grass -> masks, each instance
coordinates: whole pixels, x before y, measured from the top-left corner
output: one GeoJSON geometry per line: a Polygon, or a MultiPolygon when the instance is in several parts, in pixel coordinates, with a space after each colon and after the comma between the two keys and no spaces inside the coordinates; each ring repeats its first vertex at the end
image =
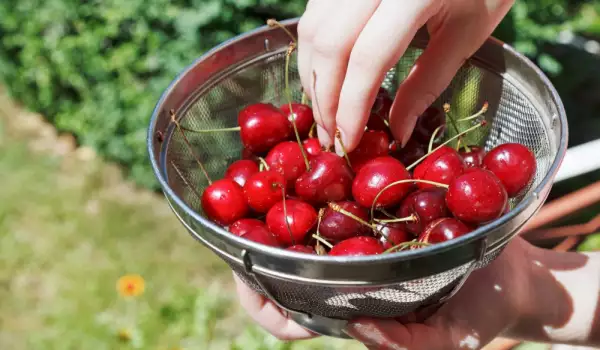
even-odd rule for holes
{"type": "Polygon", "coordinates": [[[238,307],[233,291],[230,271],[225,264],[191,238],[176,220],[161,196],[139,190],[122,180],[118,169],[95,159],[86,159],[84,150],[56,155],[67,146],[60,146],[52,129],[17,109],[0,93],[0,339],[0,349],[23,350],[120,349],[340,349],[357,344],[335,339],[323,339],[294,343],[279,342],[255,326],[238,307]],[[116,290],[116,281],[124,274],[139,274],[145,278],[145,294],[131,300],[120,297],[116,290]]]}

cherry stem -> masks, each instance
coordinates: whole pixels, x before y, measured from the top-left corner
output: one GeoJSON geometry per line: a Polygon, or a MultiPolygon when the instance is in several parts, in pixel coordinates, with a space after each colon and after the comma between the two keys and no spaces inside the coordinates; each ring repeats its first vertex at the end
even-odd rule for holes
{"type": "Polygon", "coordinates": [[[403,242],[386,250],[383,254],[391,253],[395,251],[401,251],[409,247],[417,246],[421,246],[421,247],[425,246],[429,246],[431,244],[424,242],[419,242],[415,240],[411,240],[413,241],[403,242]]]}
{"type": "Polygon", "coordinates": [[[345,159],[349,167],[352,168],[352,166],[347,152],[341,137],[341,133],[339,129],[335,131],[335,136],[339,143],[343,153],[345,159]]]}
{"type": "Polygon", "coordinates": [[[320,236],[315,234],[313,234],[312,237],[329,248],[333,248],[333,245],[327,241],[327,240],[320,236]]]}
{"type": "Polygon", "coordinates": [[[476,125],[462,132],[449,139],[437,147],[427,154],[417,160],[405,169],[410,170],[420,163],[422,161],[428,157],[431,153],[435,152],[444,146],[457,139],[474,130],[487,124],[486,120],[482,121],[476,125]]]}
{"type": "Polygon", "coordinates": [[[379,208],[379,212],[380,211],[389,218],[396,219],[397,219],[397,217],[388,212],[385,208],[379,208]]]}
{"type": "Polygon", "coordinates": [[[472,120],[477,118],[487,112],[489,105],[487,101],[486,101],[478,112],[473,115],[472,116],[457,120],[459,121],[457,122],[462,122],[472,120]]]}
{"type": "Polygon", "coordinates": [[[291,239],[292,245],[295,245],[295,240],[289,223],[288,218],[287,212],[286,197],[285,186],[281,184],[279,184],[280,188],[282,189],[283,201],[284,221],[285,219],[286,227],[287,229],[291,239]]]}
{"type": "MultiPolygon", "coordinates": [[[[316,235],[320,237],[320,227],[323,215],[324,215],[325,210],[324,208],[320,208],[318,214],[318,218],[316,231],[316,235]]],[[[320,242],[321,241],[317,240],[315,248],[315,250],[319,255],[320,242]]]]}
{"type": "Polygon", "coordinates": [[[339,205],[336,203],[331,202],[327,204],[333,211],[338,212],[344,215],[349,217],[354,220],[376,231],[377,231],[377,229],[375,225],[371,224],[360,218],[354,214],[344,209],[339,205]]]}
{"type": "Polygon", "coordinates": [[[196,133],[204,133],[223,132],[233,132],[240,131],[241,128],[238,126],[236,127],[225,128],[217,129],[209,129],[201,130],[193,129],[185,127],[181,127],[183,130],[196,133]]]}
{"type": "MultiPolygon", "coordinates": [[[[449,119],[454,129],[457,134],[461,132],[460,131],[456,123],[455,119],[451,116],[450,111],[451,106],[450,105],[449,103],[445,103],[443,106],[443,109],[446,115],[447,119],[449,119]]],[[[462,138],[459,138],[457,141],[457,151],[459,148],[459,146],[461,142],[462,138]]]]}
{"type": "Polygon", "coordinates": [[[308,97],[306,93],[305,93],[303,89],[301,99],[301,104],[306,105],[308,101],[308,97]]]}
{"type": "Polygon", "coordinates": [[[260,167],[261,169],[258,170],[262,171],[262,167],[263,168],[267,170],[270,170],[270,168],[267,162],[262,157],[258,157],[259,160],[261,164],[260,163],[260,167]]]}
{"type": "Polygon", "coordinates": [[[428,153],[430,153],[432,151],[433,145],[434,142],[437,137],[437,135],[440,131],[442,129],[443,125],[439,125],[434,131],[434,132],[431,137],[429,142],[428,149],[428,153]]]}
{"type": "Polygon", "coordinates": [[[382,219],[375,219],[373,220],[379,223],[391,223],[406,222],[410,222],[417,221],[416,215],[412,214],[410,216],[402,218],[382,219]]]}
{"type": "Polygon", "coordinates": [[[317,124],[314,121],[309,131],[308,136],[309,138],[313,138],[314,136],[314,134],[316,127],[317,124]]]}
{"type": "Polygon", "coordinates": [[[380,191],[378,192],[373,201],[370,212],[371,218],[373,220],[377,201],[382,194],[387,190],[392,187],[402,184],[411,183],[423,183],[447,189],[449,186],[445,184],[440,183],[426,180],[414,179],[407,179],[405,180],[401,180],[393,182],[386,186],[380,191]]]}
{"type": "Polygon", "coordinates": [[[171,122],[173,122],[182,136],[185,143],[189,150],[192,154],[195,160],[199,166],[209,185],[211,185],[212,181],[205,168],[198,156],[194,151],[194,150],[190,143],[181,127],[181,126],[176,117],[175,111],[172,108],[170,111],[171,118],[171,122]]]}
{"type": "Polygon", "coordinates": [[[192,185],[190,184],[179,169],[172,160],[170,163],[175,170],[178,175],[184,183],[184,184],[190,188],[199,199],[201,198],[201,195],[200,195],[198,190],[192,185]]]}
{"type": "Polygon", "coordinates": [[[283,25],[281,23],[274,19],[268,19],[267,22],[266,22],[269,27],[277,27],[283,30],[290,38],[294,43],[295,44],[297,44],[297,40],[295,36],[283,25]]]}

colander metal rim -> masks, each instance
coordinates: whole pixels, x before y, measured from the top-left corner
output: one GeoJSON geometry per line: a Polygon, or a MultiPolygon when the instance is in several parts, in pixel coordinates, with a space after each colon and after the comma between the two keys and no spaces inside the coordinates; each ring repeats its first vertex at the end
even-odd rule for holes
{"type": "MultiPolygon", "coordinates": [[[[344,256],[336,257],[305,254],[267,246],[236,236],[204,217],[194,210],[172,190],[168,183],[166,173],[164,173],[154,155],[155,141],[154,135],[159,116],[163,105],[174,88],[196,65],[228,45],[238,41],[273,29],[265,25],[227,40],[211,49],[183,69],[168,86],[161,96],[154,109],[151,118],[147,136],[147,148],[153,171],[164,193],[180,207],[184,209],[192,218],[228,240],[234,241],[245,249],[251,249],[278,258],[291,258],[309,262],[322,262],[332,264],[342,264],[357,263],[362,264],[386,261],[397,261],[408,260],[444,251],[458,247],[477,239],[496,228],[505,224],[521,213],[538,198],[542,189],[552,181],[558,171],[567,149],[568,133],[565,108],[558,93],[546,75],[532,62],[525,56],[509,45],[493,37],[489,37],[485,43],[500,46],[513,55],[535,72],[549,90],[557,106],[560,123],[560,139],[556,155],[546,175],[534,190],[507,214],[496,220],[478,228],[468,234],[452,240],[415,250],[410,250],[380,255],[354,256],[344,256]]],[[[284,26],[297,24],[299,17],[281,21],[284,26]]],[[[166,158],[163,151],[161,157],[162,169],[166,169],[166,158]]],[[[163,141],[166,146],[172,133],[163,141]]]]}

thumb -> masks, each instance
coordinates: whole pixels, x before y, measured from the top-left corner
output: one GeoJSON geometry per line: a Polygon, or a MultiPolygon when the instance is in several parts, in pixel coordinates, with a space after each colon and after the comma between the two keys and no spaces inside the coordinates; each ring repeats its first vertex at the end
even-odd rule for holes
{"type": "Polygon", "coordinates": [[[399,87],[390,114],[390,127],[395,137],[404,146],[410,137],[418,118],[439,96],[453,79],[459,69],[464,63],[485,41],[499,22],[510,8],[512,1],[497,1],[494,8],[487,8],[485,2],[478,2],[467,5],[456,4],[459,8],[450,9],[450,13],[446,12],[436,16],[427,24],[431,34],[431,39],[426,49],[418,59],[410,73],[403,83],[399,87]]]}

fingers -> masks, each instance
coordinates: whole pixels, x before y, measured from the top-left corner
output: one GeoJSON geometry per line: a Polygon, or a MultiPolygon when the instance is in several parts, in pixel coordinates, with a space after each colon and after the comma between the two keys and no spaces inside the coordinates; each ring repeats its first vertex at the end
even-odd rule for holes
{"type": "Polygon", "coordinates": [[[312,338],[316,336],[282,314],[281,310],[271,302],[252,290],[234,273],[234,279],[240,303],[252,319],[267,331],[280,340],[296,340],[312,338]]]}
{"type": "MultiPolygon", "coordinates": [[[[327,146],[331,144],[335,131],[335,117],[340,96],[340,91],[344,78],[350,53],[358,36],[379,4],[380,0],[345,0],[341,1],[328,1],[329,5],[335,3],[334,11],[327,11],[326,16],[319,19],[318,26],[309,27],[305,22],[301,28],[303,35],[312,39],[309,45],[311,50],[310,57],[310,65],[307,70],[306,62],[302,63],[302,76],[311,78],[311,89],[315,121],[325,129],[326,133],[320,137],[322,143],[327,146]]],[[[306,45],[304,39],[300,45],[306,45]]],[[[301,58],[306,61],[306,57],[301,58]]]]}
{"type": "Polygon", "coordinates": [[[341,92],[336,118],[337,126],[340,130],[344,145],[348,151],[353,150],[359,142],[363,132],[378,90],[381,85],[385,74],[401,57],[417,31],[435,13],[438,1],[429,0],[413,1],[383,0],[360,34],[351,52],[346,73],[341,92]]]}
{"type": "Polygon", "coordinates": [[[462,64],[480,47],[491,33],[497,24],[510,8],[512,1],[498,0],[486,2],[480,2],[465,1],[453,5],[460,6],[461,10],[452,9],[452,13],[445,14],[442,10],[429,24],[431,39],[426,49],[417,61],[410,74],[399,87],[390,114],[390,127],[396,139],[404,146],[410,137],[418,117],[430,106],[449,84],[462,64]]]}

